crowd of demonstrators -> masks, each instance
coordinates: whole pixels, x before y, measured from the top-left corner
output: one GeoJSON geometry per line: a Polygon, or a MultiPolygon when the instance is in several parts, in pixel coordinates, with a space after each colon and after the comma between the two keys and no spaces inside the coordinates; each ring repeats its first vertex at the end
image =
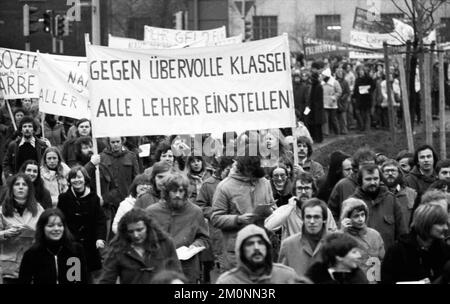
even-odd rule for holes
{"type": "Polygon", "coordinates": [[[0,188],[0,280],[4,283],[48,284],[123,283],[292,283],[337,284],[356,283],[395,283],[405,281],[447,282],[450,262],[450,234],[448,230],[450,189],[450,159],[439,160],[433,146],[419,146],[414,153],[403,149],[395,155],[377,153],[365,145],[350,154],[333,150],[327,167],[318,162],[313,146],[323,135],[345,133],[354,126],[364,129],[374,123],[384,125],[385,85],[380,67],[375,73],[363,65],[354,73],[351,65],[335,62],[326,67],[315,61],[310,71],[303,69],[294,75],[294,90],[301,100],[296,106],[296,115],[309,129],[311,136],[294,130],[269,129],[245,132],[208,141],[208,133],[198,137],[176,135],[147,138],[110,137],[96,140],[98,153],[94,153],[90,121],[82,118],[71,125],[61,117],[30,115],[32,107],[26,101],[14,110],[19,131],[14,131],[11,118],[0,107],[0,144],[5,185],[0,188]],[[137,144],[151,141],[150,156],[140,158],[137,144]],[[214,146],[197,155],[194,142],[200,138],[202,144],[212,142],[214,146]],[[37,126],[41,122],[49,138],[40,136],[37,126]],[[97,190],[96,177],[101,181],[97,190]]]}

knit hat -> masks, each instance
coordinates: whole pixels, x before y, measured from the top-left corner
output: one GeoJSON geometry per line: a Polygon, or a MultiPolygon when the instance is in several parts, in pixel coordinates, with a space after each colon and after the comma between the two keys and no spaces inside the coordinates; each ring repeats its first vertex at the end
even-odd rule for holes
{"type": "Polygon", "coordinates": [[[368,208],[366,204],[363,200],[351,197],[343,201],[342,206],[340,218],[340,222],[341,221],[345,218],[349,218],[351,214],[354,209],[359,207],[363,207],[366,214],[366,223],[367,221],[369,216],[369,212],[368,208]]]}

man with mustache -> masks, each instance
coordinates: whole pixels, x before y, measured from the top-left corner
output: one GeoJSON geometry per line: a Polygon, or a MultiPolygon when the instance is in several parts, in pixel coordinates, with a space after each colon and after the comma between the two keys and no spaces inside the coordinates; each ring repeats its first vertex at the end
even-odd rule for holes
{"type": "Polygon", "coordinates": [[[298,275],[304,275],[310,266],[316,262],[321,260],[320,250],[324,239],[327,234],[326,224],[328,217],[327,206],[324,202],[316,198],[313,198],[306,201],[302,206],[301,211],[302,219],[304,224],[300,233],[295,234],[282,241],[279,257],[279,262],[287,266],[294,268],[298,275]]]}
{"type": "Polygon", "coordinates": [[[270,241],[264,229],[253,224],[249,224],[240,230],[237,235],[235,247],[238,266],[224,273],[217,279],[216,284],[283,284],[306,283],[310,281],[305,278],[300,278],[292,268],[278,263],[273,263],[271,254],[272,250],[270,241]]]}
{"type": "MultiPolygon", "coordinates": [[[[148,214],[152,217],[159,223],[159,227],[167,233],[173,239],[176,249],[185,246],[192,249],[194,247],[209,247],[210,242],[209,237],[208,225],[204,219],[202,209],[188,200],[189,196],[190,183],[188,177],[184,174],[180,173],[176,173],[167,177],[161,194],[162,198],[159,202],[149,206],[146,210],[148,214]]],[[[187,260],[182,260],[181,263],[185,276],[189,279],[189,283],[197,283],[200,279],[201,273],[199,253],[187,260]]]]}
{"type": "Polygon", "coordinates": [[[409,225],[411,217],[415,200],[417,196],[417,191],[405,185],[405,183],[401,169],[400,165],[396,160],[388,159],[382,164],[381,168],[382,176],[382,180],[389,190],[389,191],[395,195],[401,205],[405,223],[409,225]]]}
{"type": "Polygon", "coordinates": [[[407,233],[407,225],[402,214],[402,208],[396,197],[384,186],[380,185],[381,173],[379,168],[376,164],[363,165],[358,173],[358,187],[352,197],[363,200],[366,204],[370,215],[367,226],[376,230],[382,235],[386,250],[392,246],[395,241],[399,239],[400,235],[407,233]]]}
{"type": "MultiPolygon", "coordinates": [[[[303,222],[301,211],[302,205],[316,194],[317,190],[312,176],[310,173],[304,172],[295,180],[294,187],[292,192],[293,196],[289,199],[288,204],[278,207],[265,221],[265,228],[269,230],[275,230],[282,229],[282,240],[283,240],[292,235],[302,232],[303,222]]],[[[330,210],[327,207],[327,218],[326,227],[328,231],[333,232],[337,229],[337,227],[330,210]]]]}
{"type": "Polygon", "coordinates": [[[304,136],[299,136],[297,139],[298,154],[298,158],[299,164],[294,166],[294,172],[297,176],[303,172],[307,172],[311,173],[315,181],[316,181],[325,175],[323,167],[321,164],[311,159],[312,152],[313,154],[312,144],[309,138],[304,136]]]}

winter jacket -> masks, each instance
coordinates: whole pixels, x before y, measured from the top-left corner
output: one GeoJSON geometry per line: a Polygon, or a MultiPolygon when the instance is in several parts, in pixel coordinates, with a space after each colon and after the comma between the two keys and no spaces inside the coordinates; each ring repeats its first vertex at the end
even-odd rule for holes
{"type": "Polygon", "coordinates": [[[246,225],[238,222],[238,216],[247,213],[252,213],[257,205],[273,205],[274,201],[270,182],[265,178],[253,179],[244,176],[239,173],[232,173],[227,178],[220,182],[216,189],[213,199],[211,220],[214,227],[221,229],[223,234],[223,247],[225,258],[231,262],[229,270],[233,267],[235,242],[237,232],[246,225]]]}
{"type": "Polygon", "coordinates": [[[139,169],[136,154],[124,148],[123,150],[118,152],[113,152],[110,148],[106,148],[100,155],[101,159],[101,163],[111,172],[114,182],[117,186],[119,190],[121,200],[125,199],[128,193],[128,188],[132,183],[135,176],[139,174],[139,169]]]}
{"type": "Polygon", "coordinates": [[[133,209],[135,205],[136,199],[130,195],[131,196],[126,197],[120,204],[115,215],[112,225],[112,230],[114,234],[117,234],[118,226],[119,223],[121,218],[129,211],[133,209]]]}
{"type": "Polygon", "coordinates": [[[365,202],[369,210],[369,218],[367,224],[367,226],[374,229],[379,232],[383,239],[386,250],[393,246],[396,240],[398,240],[400,236],[407,233],[407,225],[404,221],[400,204],[394,195],[384,186],[380,186],[380,189],[378,195],[375,200],[372,200],[359,186],[352,196],[353,197],[361,199],[365,202]]]}
{"type": "Polygon", "coordinates": [[[392,247],[387,250],[386,254],[381,266],[381,279],[383,283],[393,284],[397,282],[414,281],[418,281],[427,278],[433,281],[441,275],[445,264],[450,258],[450,246],[443,241],[439,240],[435,240],[429,249],[424,251],[418,243],[416,231],[412,230],[409,234],[402,236],[398,242],[392,247]]]}
{"type": "Polygon", "coordinates": [[[341,179],[334,187],[330,195],[328,202],[328,206],[332,213],[335,220],[338,220],[341,212],[341,208],[342,202],[353,194],[358,186],[356,176],[357,175],[353,174],[351,176],[341,179]]]}
{"type": "Polygon", "coordinates": [[[324,105],[324,109],[338,109],[338,101],[340,97],[342,94],[342,89],[339,83],[334,77],[330,77],[328,81],[329,82],[326,82],[322,81],[323,93],[324,105]]]}
{"type": "Polygon", "coordinates": [[[293,91],[294,97],[295,111],[297,119],[303,121],[304,117],[304,111],[310,96],[311,86],[309,82],[302,81],[299,83],[293,83],[293,91]]]}
{"type": "Polygon", "coordinates": [[[320,262],[316,262],[307,270],[306,275],[314,284],[367,284],[369,283],[366,278],[364,272],[358,267],[354,269],[349,273],[344,275],[346,276],[341,278],[336,274],[334,280],[331,275],[328,268],[324,263],[320,262]]]}
{"type": "Polygon", "coordinates": [[[2,270],[2,276],[10,278],[18,278],[19,274],[19,268],[24,254],[31,246],[34,240],[36,225],[38,219],[44,210],[41,205],[38,204],[37,209],[37,213],[34,217],[31,212],[27,209],[24,210],[22,216],[15,210],[12,217],[6,217],[1,210],[4,209],[0,207],[0,270],[2,270]],[[13,238],[5,238],[5,231],[13,226],[17,226],[20,225],[25,225],[31,228],[32,230],[27,229],[18,236],[13,238]]]}
{"type": "Polygon", "coordinates": [[[339,113],[346,112],[349,104],[350,96],[351,93],[349,85],[347,81],[343,79],[338,79],[338,81],[341,87],[342,91],[342,93],[338,100],[338,111],[339,113]]]}
{"type": "Polygon", "coordinates": [[[303,282],[305,283],[309,281],[304,278],[299,277],[291,267],[276,263],[272,263],[270,256],[266,255],[265,265],[266,269],[265,273],[262,275],[256,275],[250,270],[242,260],[240,255],[243,242],[250,237],[255,236],[259,236],[264,239],[268,248],[266,251],[268,254],[271,250],[271,243],[264,229],[252,224],[251,224],[239,231],[236,240],[235,248],[237,263],[237,267],[224,273],[217,279],[216,284],[290,284],[303,282]]]}
{"type": "Polygon", "coordinates": [[[58,196],[62,193],[66,192],[68,188],[68,180],[67,180],[70,169],[66,164],[61,162],[62,169],[62,173],[61,175],[56,171],[48,169],[45,165],[40,167],[41,175],[42,180],[45,187],[50,193],[52,200],[52,204],[54,208],[58,204],[58,196]]]}
{"type": "Polygon", "coordinates": [[[190,172],[186,175],[189,179],[190,183],[190,187],[189,189],[191,202],[195,203],[197,196],[204,181],[210,177],[211,177],[211,173],[207,170],[203,170],[200,174],[194,174],[190,172]]]}
{"type": "Polygon", "coordinates": [[[432,183],[438,179],[436,174],[434,173],[430,176],[426,176],[421,173],[417,166],[415,166],[409,173],[409,174],[405,176],[405,181],[406,185],[416,190],[418,195],[421,196],[428,188],[432,183]]]}
{"type": "Polygon", "coordinates": [[[374,229],[367,227],[367,222],[370,217],[370,214],[367,206],[363,201],[344,201],[340,219],[341,223],[343,219],[351,217],[351,212],[358,207],[363,207],[366,212],[366,225],[361,229],[356,229],[353,227],[343,229],[343,232],[352,236],[358,242],[361,255],[361,262],[360,267],[367,279],[371,283],[375,283],[380,281],[380,272],[381,262],[383,259],[385,254],[384,243],[380,234],[374,229]]]}
{"type": "MultiPolygon", "coordinates": [[[[209,245],[209,234],[207,224],[203,217],[203,214],[201,208],[187,201],[185,205],[178,210],[171,210],[165,201],[161,201],[152,205],[145,210],[157,222],[158,222],[162,230],[168,233],[172,238],[176,248],[184,246],[188,247],[192,245],[199,247],[203,246],[208,249],[209,245]]],[[[185,275],[191,283],[196,283],[200,278],[200,267],[199,256],[198,254],[190,259],[181,261],[182,267],[185,275]]]]}
{"type": "Polygon", "coordinates": [[[323,167],[321,164],[315,161],[308,157],[304,163],[303,164],[299,163],[302,167],[304,171],[311,173],[313,177],[316,181],[325,175],[323,167]]]}
{"type": "Polygon", "coordinates": [[[45,138],[47,138],[50,142],[52,146],[53,146],[59,147],[57,148],[61,150],[62,146],[66,139],[65,131],[64,126],[62,122],[57,121],[54,127],[52,129],[46,120],[44,123],[44,132],[45,138]]]}
{"type": "MultiPolygon", "coordinates": [[[[22,139],[21,137],[9,143],[6,153],[3,160],[3,171],[6,178],[17,173],[20,168],[21,164],[19,164],[17,156],[20,143],[22,139]]],[[[42,141],[35,137],[35,148],[37,156],[37,162],[40,163],[42,155],[47,147],[46,143],[42,141]]]]}
{"type": "Polygon", "coordinates": [[[376,85],[374,80],[368,76],[362,78],[358,77],[355,82],[354,87],[353,93],[353,97],[355,100],[355,104],[357,109],[361,109],[366,110],[371,108],[372,104],[372,94],[376,88],[376,85]]]}
{"type": "Polygon", "coordinates": [[[306,238],[305,238],[303,233],[298,233],[291,236],[282,241],[281,246],[279,257],[279,262],[287,266],[291,267],[295,270],[297,274],[303,276],[311,265],[316,262],[322,261],[320,250],[322,247],[326,233],[325,228],[322,233],[322,237],[314,250],[306,238]]]}
{"type": "Polygon", "coordinates": [[[20,284],[88,284],[88,277],[86,260],[83,248],[81,244],[74,242],[70,248],[62,244],[56,255],[45,246],[32,247],[24,254],[20,268],[19,277],[20,284]]]}
{"type": "MultiPolygon", "coordinates": [[[[282,227],[282,233],[281,240],[284,240],[289,237],[295,234],[302,234],[303,221],[300,209],[296,206],[287,204],[277,208],[265,221],[264,225],[266,229],[271,230],[277,230],[282,227]]],[[[328,213],[326,225],[328,232],[333,232],[337,230],[337,226],[331,212],[327,207],[328,213]]]]}
{"type": "Polygon", "coordinates": [[[59,195],[57,207],[62,211],[65,216],[69,229],[76,241],[80,242],[83,246],[86,255],[88,271],[93,271],[101,268],[101,261],[99,253],[96,247],[96,240],[106,240],[106,233],[107,229],[106,224],[106,218],[103,210],[100,205],[100,200],[98,196],[87,187],[86,188],[85,193],[79,198],[77,198],[71,187],[66,192],[59,195]]]}
{"type": "MultiPolygon", "coordinates": [[[[411,223],[414,205],[414,203],[417,197],[417,191],[412,188],[405,186],[407,187],[403,187],[399,185],[394,189],[390,189],[391,192],[395,195],[401,206],[402,210],[402,214],[404,218],[405,223],[409,226],[409,223],[411,223]]],[[[408,231],[409,233],[409,229],[408,227],[408,231]]]]}
{"type": "MultiPolygon", "coordinates": [[[[70,129],[67,135],[68,140],[63,144],[62,149],[62,156],[66,164],[71,168],[78,163],[78,161],[76,155],[76,147],[75,143],[78,138],[78,137],[73,138],[72,139],[70,135],[69,137],[70,129]]],[[[99,153],[105,149],[106,147],[102,140],[97,140],[97,149],[98,153],[99,153]]]]}
{"type": "Polygon", "coordinates": [[[114,242],[110,248],[103,264],[102,273],[99,280],[99,284],[116,284],[117,278],[119,278],[121,284],[150,284],[155,274],[165,270],[170,270],[178,272],[182,272],[180,261],[178,259],[173,241],[167,235],[164,237],[159,235],[157,242],[157,247],[146,248],[143,258],[129,245],[122,249],[114,247],[114,242]]]}

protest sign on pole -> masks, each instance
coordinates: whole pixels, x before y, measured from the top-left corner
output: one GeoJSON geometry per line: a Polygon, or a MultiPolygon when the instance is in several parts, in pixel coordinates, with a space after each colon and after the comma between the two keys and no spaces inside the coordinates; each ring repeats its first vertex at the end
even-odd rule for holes
{"type": "Polygon", "coordinates": [[[39,101],[39,108],[41,112],[57,115],[62,115],[77,119],[86,118],[90,119],[88,80],[86,57],[57,56],[39,53],[38,55],[39,69],[38,76],[40,88],[39,101]]]}
{"type": "Polygon", "coordinates": [[[158,49],[159,48],[169,48],[178,45],[183,44],[187,44],[204,39],[206,40],[206,44],[209,45],[210,43],[222,41],[226,38],[226,30],[225,25],[219,28],[208,30],[198,31],[180,30],[161,28],[144,25],[144,41],[152,42],[159,45],[158,49]]]}
{"type": "Polygon", "coordinates": [[[39,98],[39,87],[37,77],[37,67],[38,69],[36,53],[4,48],[0,48],[0,96],[5,99],[32,98],[39,98]]]}
{"type": "Polygon", "coordinates": [[[246,130],[295,127],[294,103],[292,89],[289,49],[287,35],[241,44],[207,48],[152,50],[128,50],[86,45],[90,83],[89,89],[90,95],[93,131],[97,137],[184,134],[195,134],[234,131],[237,125],[246,130]]]}

